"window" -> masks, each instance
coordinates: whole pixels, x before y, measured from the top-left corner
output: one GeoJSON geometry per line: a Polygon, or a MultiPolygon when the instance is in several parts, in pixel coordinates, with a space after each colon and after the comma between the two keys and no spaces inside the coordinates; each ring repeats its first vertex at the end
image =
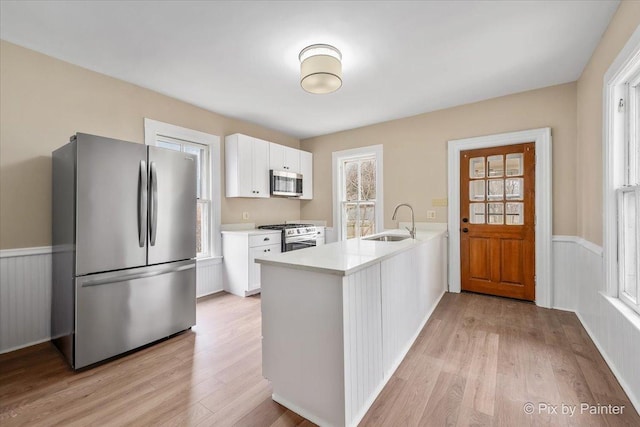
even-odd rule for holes
{"type": "Polygon", "coordinates": [[[370,235],[383,230],[382,213],[382,146],[364,147],[366,148],[337,152],[333,153],[334,161],[334,226],[338,231],[338,237],[342,240],[370,235]]]}
{"type": "Polygon", "coordinates": [[[623,94],[618,103],[618,108],[624,130],[624,137],[623,141],[624,149],[624,178],[621,186],[617,187],[618,211],[618,266],[619,298],[630,305],[640,313],[640,291],[639,287],[640,265],[639,259],[640,239],[640,130],[640,118],[640,66],[638,72],[624,83],[623,94]]]}
{"type": "Polygon", "coordinates": [[[207,161],[209,158],[209,147],[206,145],[181,140],[165,136],[159,135],[156,140],[156,146],[186,153],[196,155],[196,163],[197,185],[196,193],[197,199],[196,234],[196,247],[197,257],[206,257],[210,256],[210,235],[209,231],[211,202],[211,197],[208,183],[209,169],[209,165],[207,161]]]}
{"type": "Polygon", "coordinates": [[[608,293],[617,297],[640,314],[640,123],[640,29],[638,29],[614,62],[605,77],[605,243],[604,253],[608,293]]]}
{"type": "Polygon", "coordinates": [[[198,258],[208,258],[220,253],[219,232],[219,208],[220,180],[218,171],[220,162],[219,157],[219,138],[216,136],[156,121],[145,119],[145,142],[149,145],[154,145],[159,147],[184,152],[196,156],[197,190],[196,249],[198,258]]]}

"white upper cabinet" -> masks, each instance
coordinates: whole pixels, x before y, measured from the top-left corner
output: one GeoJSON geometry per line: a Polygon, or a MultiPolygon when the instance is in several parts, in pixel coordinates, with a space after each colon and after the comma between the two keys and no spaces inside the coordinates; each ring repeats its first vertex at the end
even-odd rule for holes
{"type": "Polygon", "coordinates": [[[295,173],[300,173],[300,151],[294,148],[281,145],[280,144],[270,143],[269,151],[270,165],[270,169],[278,171],[283,171],[295,173]]]}
{"type": "Polygon", "coordinates": [[[269,198],[269,142],[245,135],[239,134],[234,134],[225,137],[225,165],[226,187],[226,197],[236,197],[269,198]]]}
{"type": "Polygon", "coordinates": [[[303,177],[303,194],[299,199],[311,200],[313,197],[313,157],[312,153],[304,151],[299,151],[300,157],[300,172],[303,177]]]}

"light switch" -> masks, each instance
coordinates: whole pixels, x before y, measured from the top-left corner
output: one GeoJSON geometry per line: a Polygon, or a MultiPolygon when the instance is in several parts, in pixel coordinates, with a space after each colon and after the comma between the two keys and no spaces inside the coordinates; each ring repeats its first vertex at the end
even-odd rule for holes
{"type": "Polygon", "coordinates": [[[427,219],[435,219],[436,217],[436,211],[434,210],[428,210],[427,213],[427,219]]]}
{"type": "Polygon", "coordinates": [[[243,212],[242,215],[242,219],[244,220],[248,220],[249,218],[249,212],[243,212]]]}

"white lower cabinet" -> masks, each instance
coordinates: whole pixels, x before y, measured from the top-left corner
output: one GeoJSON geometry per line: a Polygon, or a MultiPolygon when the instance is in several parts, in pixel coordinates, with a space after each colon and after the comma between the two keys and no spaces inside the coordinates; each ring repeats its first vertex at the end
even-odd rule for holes
{"type": "Polygon", "coordinates": [[[260,265],[254,262],[256,258],[281,252],[281,232],[266,230],[245,230],[241,231],[222,231],[224,291],[240,296],[248,296],[260,292],[260,265]]]}

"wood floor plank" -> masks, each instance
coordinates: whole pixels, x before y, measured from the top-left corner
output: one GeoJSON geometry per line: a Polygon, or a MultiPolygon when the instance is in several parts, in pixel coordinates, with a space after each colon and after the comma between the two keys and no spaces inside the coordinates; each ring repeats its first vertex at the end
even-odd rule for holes
{"type": "MultiPolygon", "coordinates": [[[[640,426],[640,418],[574,313],[539,308],[532,304],[501,298],[463,293],[445,294],[408,353],[362,420],[362,426],[555,426],[640,426]],[[608,404],[626,406],[621,415],[555,414],[546,412],[538,406],[546,402],[551,405],[608,404]],[[524,410],[527,403],[536,405],[534,413],[529,415],[524,410]]],[[[197,326],[190,331],[84,371],[74,373],[51,344],[47,343],[0,355],[0,426],[95,425],[212,426],[307,427],[315,424],[271,400],[271,385],[262,377],[260,297],[246,298],[221,294],[201,301],[197,305],[197,326]]]]}

